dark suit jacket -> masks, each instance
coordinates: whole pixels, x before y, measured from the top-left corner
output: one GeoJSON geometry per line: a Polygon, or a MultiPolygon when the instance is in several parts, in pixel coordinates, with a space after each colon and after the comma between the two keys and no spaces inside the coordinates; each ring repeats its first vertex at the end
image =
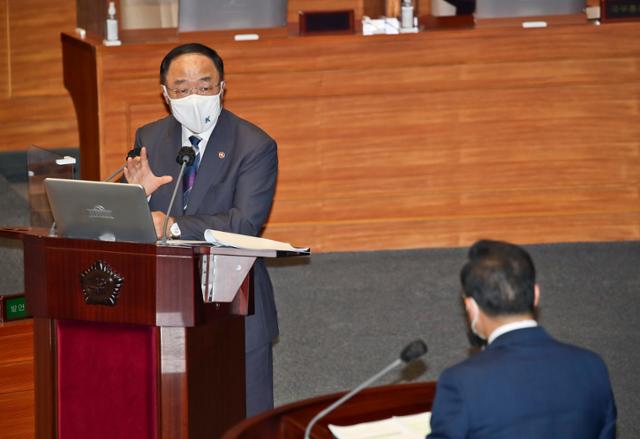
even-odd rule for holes
{"type": "Polygon", "coordinates": [[[427,438],[489,438],[493,439],[510,438],[557,438],[568,439],[615,438],[616,409],[606,367],[600,357],[589,351],[553,340],[542,327],[515,330],[499,336],[482,352],[443,372],[438,382],[431,420],[432,433],[427,438]]]}
{"type": "MultiPolygon", "coordinates": [[[[182,182],[180,182],[176,201],[171,213],[176,219],[184,239],[204,239],[204,231],[209,228],[223,231],[258,236],[269,214],[275,189],[278,166],[276,142],[256,126],[223,109],[209,140],[199,166],[187,211],[183,215],[182,182]]],[[[182,145],[181,126],[172,115],[137,129],[135,147],[147,147],[150,166],[156,176],[171,175],[174,181],[159,188],[151,197],[149,203],[152,211],[166,211],[180,168],[176,161],[177,154],[182,145]]],[[[254,267],[254,314],[245,320],[246,344],[244,349],[248,351],[272,341],[278,334],[276,311],[272,286],[263,261],[258,259],[254,267]]]]}

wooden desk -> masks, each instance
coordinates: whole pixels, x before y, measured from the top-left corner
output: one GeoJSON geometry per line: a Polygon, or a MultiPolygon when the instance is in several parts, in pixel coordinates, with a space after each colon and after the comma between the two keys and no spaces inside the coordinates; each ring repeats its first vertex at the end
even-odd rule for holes
{"type": "MultiPolygon", "coordinates": [[[[327,424],[347,425],[384,419],[389,417],[415,414],[430,411],[435,394],[435,382],[430,382],[382,386],[365,390],[319,421],[313,429],[310,436],[313,439],[333,439],[327,424]]],[[[296,402],[277,408],[271,411],[243,421],[226,432],[221,439],[252,439],[259,438],[282,439],[299,439],[303,438],[306,427],[313,417],[343,395],[345,393],[336,393],[296,402]]]]}
{"type": "Polygon", "coordinates": [[[33,324],[31,318],[12,322],[0,323],[0,383],[0,431],[3,437],[17,439],[33,439],[35,434],[34,401],[33,335],[33,324]]]}
{"type": "Polygon", "coordinates": [[[99,42],[62,34],[65,84],[72,95],[78,115],[84,178],[103,178],[119,167],[133,144],[136,127],[168,114],[161,98],[158,74],[160,60],[176,43],[197,40],[216,48],[226,62],[226,107],[262,127],[279,142],[280,172],[274,206],[264,236],[308,244],[318,252],[465,245],[482,236],[528,243],[640,239],[640,45],[640,23],[621,23],[598,26],[587,23],[538,29],[504,28],[425,32],[417,34],[366,37],[358,35],[297,38],[275,37],[254,42],[234,42],[229,33],[184,34],[176,41],[106,47],[99,42]]]}

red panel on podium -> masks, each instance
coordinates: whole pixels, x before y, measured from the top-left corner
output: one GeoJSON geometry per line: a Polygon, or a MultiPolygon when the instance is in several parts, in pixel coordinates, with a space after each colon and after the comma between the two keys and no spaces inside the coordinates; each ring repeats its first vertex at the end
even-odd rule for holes
{"type": "Polygon", "coordinates": [[[157,437],[156,395],[157,381],[157,331],[153,327],[60,320],[56,326],[58,385],[58,437],[63,438],[126,439],[131,438],[152,439],[157,437]]]}

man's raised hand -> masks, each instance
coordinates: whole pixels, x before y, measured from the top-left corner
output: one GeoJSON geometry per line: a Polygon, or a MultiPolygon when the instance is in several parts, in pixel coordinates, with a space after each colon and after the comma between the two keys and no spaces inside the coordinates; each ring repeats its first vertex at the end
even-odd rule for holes
{"type": "Polygon", "coordinates": [[[139,184],[143,186],[147,196],[149,196],[162,185],[169,183],[174,179],[170,175],[161,176],[156,176],[152,171],[149,165],[146,147],[141,147],[140,157],[128,158],[124,170],[124,175],[128,183],[135,184],[139,184]]]}

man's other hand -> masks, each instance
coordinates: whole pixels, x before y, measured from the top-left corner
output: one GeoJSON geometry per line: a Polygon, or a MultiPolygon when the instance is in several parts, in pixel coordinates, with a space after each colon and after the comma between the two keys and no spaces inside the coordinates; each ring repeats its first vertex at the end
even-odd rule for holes
{"type": "Polygon", "coordinates": [[[159,187],[172,181],[172,177],[167,175],[158,177],[159,176],[154,175],[149,165],[146,148],[142,147],[139,157],[132,158],[128,157],[124,171],[124,175],[128,183],[135,184],[139,184],[143,186],[148,197],[159,187]]]}

